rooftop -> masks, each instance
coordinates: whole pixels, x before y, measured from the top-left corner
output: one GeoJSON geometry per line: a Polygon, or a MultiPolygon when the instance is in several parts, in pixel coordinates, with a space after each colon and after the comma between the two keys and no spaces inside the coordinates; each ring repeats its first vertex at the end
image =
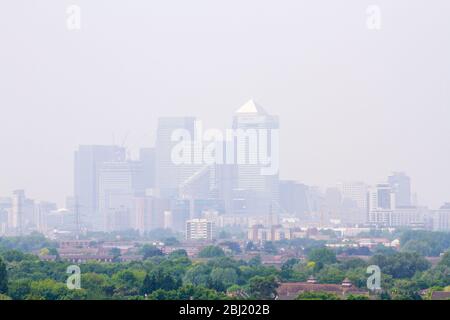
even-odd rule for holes
{"type": "Polygon", "coordinates": [[[267,114],[267,112],[258,104],[252,99],[245,104],[239,108],[236,112],[236,114],[267,114]]]}

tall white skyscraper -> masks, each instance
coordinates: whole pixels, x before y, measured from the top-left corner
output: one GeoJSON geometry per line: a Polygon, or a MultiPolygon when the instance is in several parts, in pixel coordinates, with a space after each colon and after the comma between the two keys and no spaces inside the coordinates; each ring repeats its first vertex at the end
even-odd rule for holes
{"type": "Polygon", "coordinates": [[[14,233],[19,235],[23,233],[24,231],[26,198],[24,190],[17,190],[13,192],[12,202],[12,206],[10,214],[8,221],[9,226],[13,231],[14,233]]]}
{"type": "Polygon", "coordinates": [[[236,160],[236,178],[237,180],[235,185],[241,196],[247,199],[249,208],[253,207],[260,212],[250,212],[254,214],[265,214],[279,210],[278,195],[278,187],[279,179],[278,170],[273,174],[263,174],[263,168],[268,165],[261,162],[265,160],[260,157],[264,154],[273,161],[278,161],[278,146],[272,144],[271,134],[275,131],[279,129],[279,121],[277,116],[270,115],[259,105],[255,101],[251,100],[236,111],[233,118],[233,128],[237,136],[234,144],[236,160]],[[239,153],[244,151],[245,161],[239,161],[239,153]],[[239,129],[242,133],[240,138],[244,137],[244,140],[239,140],[239,129]],[[263,138],[260,134],[265,132],[267,135],[263,138]]]}

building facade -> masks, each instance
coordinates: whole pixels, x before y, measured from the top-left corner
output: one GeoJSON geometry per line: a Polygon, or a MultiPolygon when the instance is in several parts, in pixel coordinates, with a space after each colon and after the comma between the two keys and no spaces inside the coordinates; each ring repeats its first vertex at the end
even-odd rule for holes
{"type": "Polygon", "coordinates": [[[194,219],[186,221],[186,240],[201,240],[210,241],[215,239],[215,224],[212,222],[205,219],[194,219]]]}

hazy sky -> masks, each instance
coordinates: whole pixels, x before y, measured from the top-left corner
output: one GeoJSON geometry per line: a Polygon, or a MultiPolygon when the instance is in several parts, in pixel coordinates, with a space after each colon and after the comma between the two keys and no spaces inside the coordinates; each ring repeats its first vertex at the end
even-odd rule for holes
{"type": "Polygon", "coordinates": [[[152,146],[157,116],[188,115],[198,116],[206,127],[229,128],[233,111],[252,97],[267,110],[280,116],[282,148],[281,175],[315,185],[332,185],[339,180],[362,180],[372,184],[381,181],[393,170],[405,171],[411,176],[414,190],[418,192],[421,203],[436,207],[450,198],[450,0],[344,0],[271,0],[132,0],[13,0],[0,3],[0,196],[8,196],[13,189],[25,188],[30,197],[61,202],[63,198],[72,193],[73,152],[78,144],[102,144],[121,143],[128,134],[125,145],[135,151],[139,146],[152,146]],[[66,27],[66,7],[75,3],[81,7],[81,31],[69,31],[66,27]],[[374,4],[380,7],[382,15],[381,31],[366,28],[367,7],[374,4]]]}

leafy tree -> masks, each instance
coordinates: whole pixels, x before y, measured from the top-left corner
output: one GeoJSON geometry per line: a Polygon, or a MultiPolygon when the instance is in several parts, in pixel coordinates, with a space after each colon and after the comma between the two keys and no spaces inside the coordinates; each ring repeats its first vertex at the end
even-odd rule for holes
{"type": "Polygon", "coordinates": [[[8,277],[6,267],[6,265],[2,258],[0,256],[0,294],[6,294],[8,291],[8,277]]]}
{"type": "Polygon", "coordinates": [[[260,266],[262,264],[262,260],[260,255],[258,255],[253,257],[248,261],[248,265],[253,267],[258,266],[260,266]]]}
{"type": "Polygon", "coordinates": [[[407,230],[401,234],[400,239],[401,249],[404,251],[413,251],[425,256],[438,256],[450,248],[450,233],[442,232],[435,232],[420,230],[407,230]]]}
{"type": "Polygon", "coordinates": [[[242,251],[240,246],[239,243],[231,241],[227,241],[221,244],[227,246],[229,250],[230,250],[235,254],[240,254],[242,251]]]}
{"type": "Polygon", "coordinates": [[[176,250],[170,253],[169,256],[170,259],[183,257],[187,258],[188,256],[187,252],[185,252],[187,251],[183,249],[180,249],[176,250]]]}
{"type": "Polygon", "coordinates": [[[350,294],[351,295],[347,296],[347,299],[345,300],[369,300],[369,297],[364,295],[354,295],[350,294]]]}
{"type": "Polygon", "coordinates": [[[203,258],[211,258],[225,256],[225,254],[223,250],[219,247],[215,246],[210,245],[212,246],[207,246],[200,251],[198,255],[198,257],[203,258]]]}
{"type": "Polygon", "coordinates": [[[278,277],[279,275],[279,271],[273,266],[268,266],[260,265],[254,266],[244,265],[239,267],[241,273],[241,277],[244,281],[248,282],[250,278],[257,276],[266,277],[271,276],[278,277]]]}
{"type": "Polygon", "coordinates": [[[274,276],[264,277],[259,276],[255,276],[249,280],[248,291],[251,297],[255,299],[264,300],[270,300],[274,299],[277,295],[276,289],[277,289],[279,285],[274,276]]]}
{"type": "MultiPolygon", "coordinates": [[[[378,299],[420,299],[420,291],[424,289],[435,290],[443,290],[450,285],[450,252],[445,253],[437,266],[433,267],[411,247],[415,241],[429,241],[444,249],[446,237],[441,234],[437,236],[425,232],[408,239],[409,245],[404,244],[401,253],[393,250],[378,251],[367,263],[360,259],[352,259],[340,262],[336,260],[335,252],[327,249],[322,242],[305,239],[284,240],[275,244],[302,254],[307,254],[310,259],[304,262],[292,259],[285,262],[279,271],[276,267],[262,265],[259,255],[247,262],[226,256],[220,248],[212,246],[207,252],[208,260],[192,263],[185,250],[178,250],[168,255],[163,255],[159,249],[150,245],[141,246],[140,251],[147,258],[142,261],[105,263],[99,262],[87,262],[82,265],[82,290],[68,290],[65,284],[67,277],[66,270],[69,263],[61,261],[41,261],[36,253],[56,253],[56,245],[42,240],[42,235],[34,235],[30,238],[40,243],[32,243],[28,237],[0,238],[0,275],[7,271],[7,289],[0,293],[2,298],[10,297],[15,300],[32,299],[40,300],[87,299],[145,299],[167,299],[171,300],[228,299],[224,292],[236,292],[235,299],[272,299],[276,296],[277,278],[286,281],[305,281],[309,276],[314,274],[320,282],[339,283],[347,276],[357,287],[365,288],[367,279],[366,268],[369,264],[379,265],[382,272],[381,283],[382,291],[378,293],[378,299]],[[31,254],[26,253],[30,248],[34,248],[31,254]]],[[[101,234],[99,239],[113,239],[117,236],[137,239],[139,235],[133,232],[101,234]]],[[[320,293],[306,293],[300,298],[309,299],[337,298],[320,293]]],[[[221,243],[230,248],[235,245],[230,241],[221,243]]],[[[348,296],[348,299],[358,299],[363,297],[348,296]]],[[[0,276],[0,282],[4,276],[0,276]]]]}
{"type": "Polygon", "coordinates": [[[274,255],[277,254],[278,251],[275,245],[272,241],[266,241],[263,248],[266,253],[274,255]]]}
{"type": "Polygon", "coordinates": [[[295,238],[297,239],[285,240],[279,242],[282,243],[286,243],[288,247],[289,247],[298,251],[299,252],[308,253],[313,250],[315,249],[324,247],[324,246],[326,242],[322,240],[319,241],[317,240],[306,238],[295,238]]]}
{"type": "Polygon", "coordinates": [[[345,279],[345,273],[338,268],[334,266],[328,265],[321,269],[317,275],[317,279],[320,283],[324,283],[339,284],[345,279]]]}
{"type": "Polygon", "coordinates": [[[335,294],[326,292],[304,292],[300,294],[299,294],[296,300],[340,300],[340,297],[335,294]]]}
{"type": "Polygon", "coordinates": [[[184,277],[184,282],[188,284],[191,284],[195,286],[202,286],[207,287],[210,282],[210,277],[211,269],[212,268],[207,265],[203,264],[199,264],[195,265],[187,271],[184,277]]]}
{"type": "Polygon", "coordinates": [[[48,247],[49,253],[49,254],[57,257],[58,258],[59,258],[59,254],[57,248],[53,247],[49,248],[48,247]]]}
{"type": "Polygon", "coordinates": [[[39,252],[39,256],[45,256],[50,254],[50,250],[47,248],[42,248],[39,252]]]}
{"type": "Polygon", "coordinates": [[[331,264],[333,264],[337,262],[337,260],[335,252],[326,248],[320,248],[316,249],[312,249],[308,256],[309,261],[311,261],[315,262],[315,271],[319,271],[321,269],[326,265],[331,264]]]}
{"type": "Polygon", "coordinates": [[[187,285],[180,288],[178,291],[179,300],[190,300],[188,299],[197,300],[216,300],[225,299],[225,295],[217,292],[211,289],[206,288],[201,286],[196,287],[187,285]]]}
{"type": "Polygon", "coordinates": [[[148,297],[149,300],[180,300],[178,291],[174,290],[168,291],[162,289],[158,289],[151,293],[148,297]]]}
{"type": "Polygon", "coordinates": [[[11,298],[15,300],[25,300],[28,295],[30,294],[30,290],[31,280],[27,279],[22,279],[18,280],[10,281],[9,286],[9,293],[8,293],[11,298]]]}
{"type": "Polygon", "coordinates": [[[377,254],[370,259],[370,264],[379,266],[382,272],[391,275],[395,278],[411,278],[416,272],[420,271],[424,271],[430,268],[431,264],[425,259],[416,253],[406,252],[400,252],[393,255],[388,256],[377,254]]]}
{"type": "Polygon", "coordinates": [[[153,245],[145,244],[141,249],[140,251],[143,256],[144,261],[145,260],[151,257],[160,256],[164,255],[163,254],[161,250],[154,246],[153,245]]]}
{"type": "Polygon", "coordinates": [[[7,262],[17,262],[34,260],[38,260],[38,257],[28,254],[26,254],[20,251],[16,250],[8,250],[2,253],[3,259],[7,262]]]}
{"type": "Polygon", "coordinates": [[[30,292],[26,299],[38,300],[42,299],[47,300],[63,300],[84,299],[86,298],[84,289],[78,290],[69,290],[64,283],[57,282],[51,279],[44,279],[46,280],[35,281],[31,282],[30,287],[30,292]]]}
{"type": "Polygon", "coordinates": [[[295,281],[302,282],[306,281],[310,276],[314,274],[314,270],[315,264],[314,262],[306,262],[308,263],[301,262],[303,263],[298,263],[293,266],[293,271],[291,281],[295,281]]]}
{"type": "Polygon", "coordinates": [[[107,275],[94,273],[83,273],[81,276],[81,281],[83,288],[87,291],[89,299],[95,300],[100,299],[105,299],[109,296],[112,296],[114,292],[114,287],[111,280],[107,275]]]}
{"type": "Polygon", "coordinates": [[[363,260],[359,258],[353,258],[342,262],[340,265],[341,268],[345,270],[347,270],[359,268],[365,268],[368,266],[366,262],[363,260]]]}
{"type": "Polygon", "coordinates": [[[417,281],[422,288],[426,288],[438,286],[443,287],[450,285],[450,268],[443,264],[439,264],[434,268],[426,271],[421,274],[417,281]]]}
{"type": "Polygon", "coordinates": [[[399,280],[395,281],[394,287],[391,291],[391,295],[392,299],[397,300],[422,300],[422,299],[418,291],[419,291],[415,284],[407,280],[399,280]]]}
{"type": "Polygon", "coordinates": [[[379,295],[379,299],[382,300],[392,300],[392,297],[391,296],[387,291],[383,290],[379,295]]]}
{"type": "Polygon", "coordinates": [[[298,260],[293,258],[292,258],[288,260],[282,265],[280,275],[283,280],[288,281],[292,279],[294,275],[294,267],[298,262],[298,260]]]}
{"type": "Polygon", "coordinates": [[[349,279],[355,286],[361,288],[365,288],[367,285],[367,278],[368,276],[366,272],[367,268],[356,268],[354,269],[350,269],[346,271],[345,277],[349,279]]]}
{"type": "Polygon", "coordinates": [[[227,298],[224,294],[219,293],[214,290],[210,289],[200,286],[187,285],[182,287],[177,290],[168,291],[160,289],[155,291],[150,295],[149,294],[148,299],[153,300],[219,300],[227,298]]]}
{"type": "Polygon", "coordinates": [[[221,281],[217,279],[214,279],[210,277],[209,276],[208,281],[206,287],[210,289],[212,289],[218,292],[226,292],[226,288],[225,284],[221,281]]]}
{"type": "Polygon", "coordinates": [[[419,254],[424,256],[429,255],[431,251],[426,242],[418,240],[410,240],[402,246],[402,251],[407,252],[415,252],[419,254]]]}
{"type": "Polygon", "coordinates": [[[121,250],[118,248],[112,248],[109,253],[113,256],[113,260],[114,262],[118,262],[120,258],[121,254],[121,250]]]}
{"type": "Polygon", "coordinates": [[[374,254],[385,255],[393,255],[397,253],[396,249],[395,249],[391,247],[387,247],[382,244],[378,244],[373,250],[374,254]]]}
{"type": "Polygon", "coordinates": [[[444,266],[450,268],[450,250],[446,252],[445,252],[441,259],[441,261],[439,263],[440,266],[444,266]]]}
{"type": "Polygon", "coordinates": [[[145,272],[141,271],[134,271],[126,269],[119,272],[113,275],[112,280],[115,287],[114,294],[120,297],[130,295],[139,295],[139,289],[145,277],[145,272]]]}
{"type": "Polygon", "coordinates": [[[37,232],[34,232],[29,235],[25,236],[12,237],[4,238],[0,238],[0,248],[3,248],[7,250],[17,250],[23,252],[34,252],[44,248],[56,248],[57,243],[49,240],[43,235],[37,232]]]}
{"type": "Polygon", "coordinates": [[[163,240],[163,241],[166,246],[174,246],[179,244],[181,242],[175,237],[168,237],[163,240]]]}
{"type": "Polygon", "coordinates": [[[246,264],[243,260],[238,261],[228,256],[224,256],[226,257],[220,257],[213,259],[208,260],[206,264],[212,268],[218,267],[223,268],[232,268],[236,270],[241,266],[246,265],[246,264]]]}
{"type": "Polygon", "coordinates": [[[236,284],[235,284],[231,286],[227,289],[227,294],[233,294],[239,292],[245,292],[244,288],[243,287],[236,284]]]}
{"type": "Polygon", "coordinates": [[[168,291],[177,289],[182,285],[181,279],[174,277],[166,272],[162,268],[158,268],[145,276],[141,290],[141,294],[149,294],[156,290],[160,289],[168,291]]]}
{"type": "Polygon", "coordinates": [[[210,276],[212,281],[213,282],[218,283],[222,283],[225,289],[237,283],[238,279],[238,276],[234,268],[214,268],[211,272],[210,276]]]}

